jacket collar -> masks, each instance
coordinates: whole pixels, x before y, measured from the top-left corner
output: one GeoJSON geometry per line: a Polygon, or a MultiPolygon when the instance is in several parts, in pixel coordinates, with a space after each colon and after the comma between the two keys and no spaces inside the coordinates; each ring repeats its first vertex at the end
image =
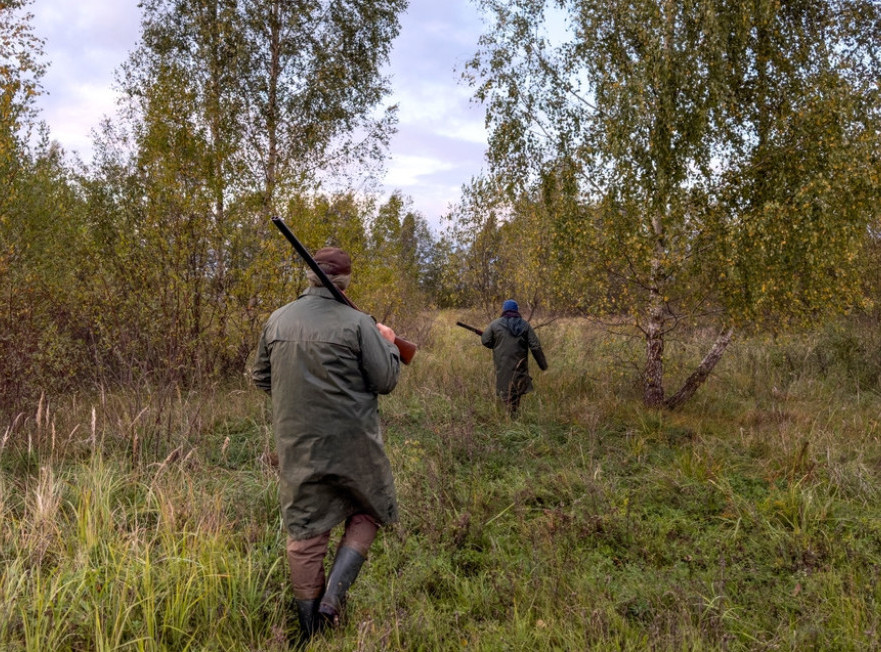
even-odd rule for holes
{"type": "Polygon", "coordinates": [[[325,298],[332,299],[336,300],[333,294],[330,290],[323,286],[318,287],[312,286],[308,286],[303,292],[300,296],[319,296],[325,298]]]}

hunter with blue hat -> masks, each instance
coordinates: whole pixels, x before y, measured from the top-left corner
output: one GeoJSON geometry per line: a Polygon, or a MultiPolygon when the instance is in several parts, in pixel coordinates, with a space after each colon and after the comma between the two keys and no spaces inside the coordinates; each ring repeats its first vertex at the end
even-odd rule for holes
{"type": "Polygon", "coordinates": [[[520,314],[517,302],[511,298],[503,302],[501,316],[489,324],[482,334],[481,339],[483,345],[493,350],[493,357],[496,375],[496,388],[497,394],[507,407],[511,416],[516,417],[522,396],[534,389],[528,367],[528,355],[530,351],[541,369],[546,370],[548,365],[539,340],[531,326],[520,314]]]}

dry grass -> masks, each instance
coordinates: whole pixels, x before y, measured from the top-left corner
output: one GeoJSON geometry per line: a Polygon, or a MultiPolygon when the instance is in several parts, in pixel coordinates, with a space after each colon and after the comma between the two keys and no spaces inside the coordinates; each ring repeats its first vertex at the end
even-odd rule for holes
{"type": "MultiPolygon", "coordinates": [[[[552,368],[536,374],[536,392],[524,400],[522,418],[511,422],[494,398],[490,354],[473,335],[452,325],[460,315],[440,314],[397,391],[381,401],[388,450],[396,473],[402,521],[382,535],[353,593],[348,627],[315,643],[315,650],[684,649],[878,649],[881,542],[881,394],[873,364],[873,338],[856,323],[777,340],[757,338],[736,342],[695,400],[676,414],[643,410],[633,378],[640,345],[627,334],[577,320],[559,320],[539,330],[552,368]],[[851,355],[855,341],[861,341],[862,357],[851,355]]],[[[11,416],[0,440],[0,649],[286,650],[287,590],[266,400],[243,383],[191,392],[147,387],[41,399],[29,412],[11,416]]],[[[670,372],[684,375],[707,341],[701,333],[685,334],[671,348],[670,372]]]]}

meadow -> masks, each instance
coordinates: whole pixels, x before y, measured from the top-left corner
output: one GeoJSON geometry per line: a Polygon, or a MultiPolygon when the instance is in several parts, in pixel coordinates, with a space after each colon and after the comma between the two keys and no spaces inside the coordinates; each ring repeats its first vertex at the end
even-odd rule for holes
{"type": "MultiPolygon", "coordinates": [[[[456,318],[481,323],[477,316],[443,313],[435,318],[394,394],[380,399],[386,445],[395,473],[402,520],[381,533],[351,594],[345,627],[313,642],[311,650],[880,650],[881,631],[881,330],[876,323],[853,319],[786,336],[741,336],[694,399],[677,412],[645,410],[636,381],[643,342],[625,329],[582,320],[557,320],[538,328],[551,368],[544,374],[534,369],[537,391],[524,399],[520,419],[510,420],[493,397],[490,355],[474,335],[453,326],[456,318]]],[[[241,376],[222,385],[190,391],[162,386],[106,387],[67,396],[49,396],[0,425],[0,651],[90,650],[286,650],[288,633],[295,631],[276,498],[277,482],[267,400],[241,376]]],[[[669,372],[674,379],[701,358],[711,333],[676,332],[670,340],[669,372]]]]}

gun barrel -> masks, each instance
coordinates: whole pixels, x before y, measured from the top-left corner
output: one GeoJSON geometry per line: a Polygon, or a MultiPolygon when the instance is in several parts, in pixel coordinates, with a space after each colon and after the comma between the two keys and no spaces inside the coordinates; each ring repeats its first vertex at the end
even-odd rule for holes
{"type": "Polygon", "coordinates": [[[456,325],[473,332],[482,337],[483,331],[475,327],[467,324],[457,320],[456,325]]]}

